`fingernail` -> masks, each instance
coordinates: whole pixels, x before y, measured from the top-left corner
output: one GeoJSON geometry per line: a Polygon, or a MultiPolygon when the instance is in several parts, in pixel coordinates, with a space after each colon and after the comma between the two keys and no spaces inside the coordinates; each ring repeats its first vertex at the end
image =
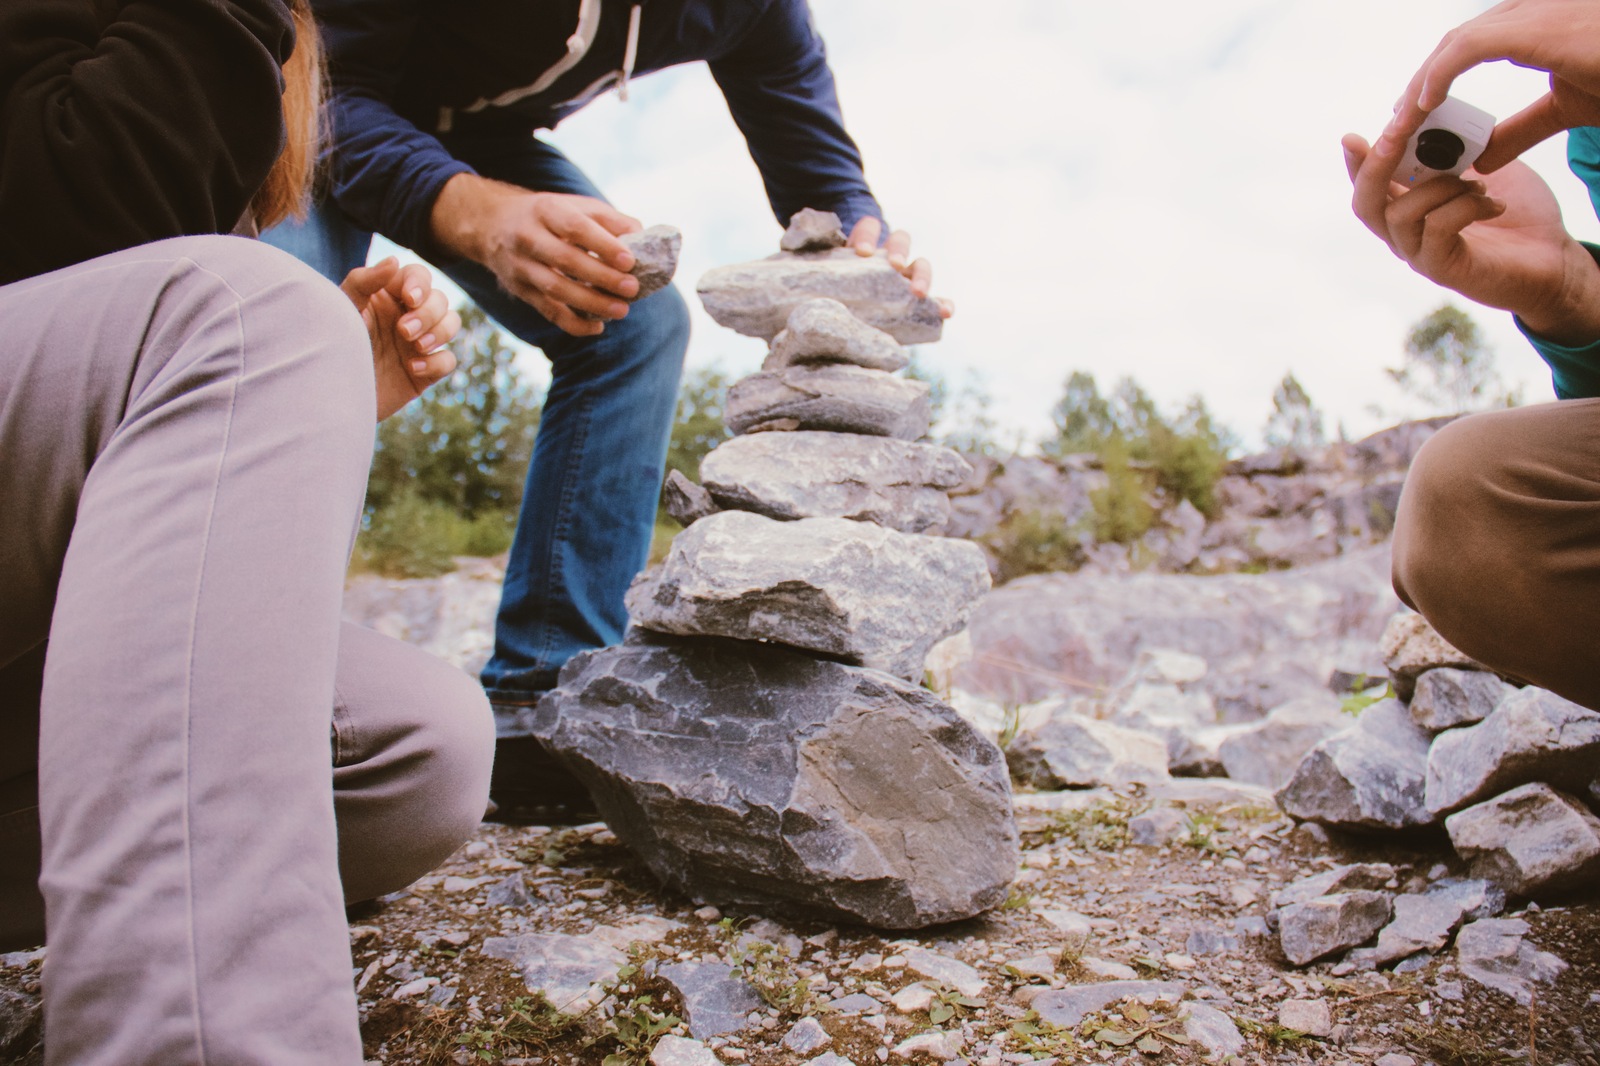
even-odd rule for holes
{"type": "Polygon", "coordinates": [[[903,256],[897,254],[889,256],[889,261],[891,265],[897,269],[902,269],[906,266],[906,261],[903,256]]]}
{"type": "Polygon", "coordinates": [[[418,346],[424,350],[430,350],[438,344],[437,340],[434,334],[430,333],[425,336],[418,341],[418,346]]]}
{"type": "Polygon", "coordinates": [[[416,339],[422,328],[419,322],[412,320],[404,323],[401,328],[402,334],[408,339],[416,339]]]}
{"type": "Polygon", "coordinates": [[[423,299],[423,291],[419,288],[413,288],[408,291],[408,297],[414,305],[420,305],[423,299]]]}
{"type": "Polygon", "coordinates": [[[413,373],[418,374],[424,374],[427,370],[427,360],[419,358],[412,361],[411,365],[413,373]]]}

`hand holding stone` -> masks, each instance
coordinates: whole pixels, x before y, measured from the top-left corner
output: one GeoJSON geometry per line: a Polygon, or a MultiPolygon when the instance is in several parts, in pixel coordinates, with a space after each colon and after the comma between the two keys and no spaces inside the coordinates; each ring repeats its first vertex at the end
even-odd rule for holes
{"type": "MultiPolygon", "coordinates": [[[[885,250],[890,264],[910,281],[912,292],[919,298],[927,298],[931,289],[932,267],[926,258],[910,260],[911,237],[906,230],[894,230],[885,241],[885,250]]],[[[881,221],[871,215],[860,219],[853,227],[847,243],[860,256],[870,256],[875,253],[882,226],[881,221]]],[[[944,298],[936,298],[941,318],[948,319],[954,312],[953,302],[944,298]]]]}

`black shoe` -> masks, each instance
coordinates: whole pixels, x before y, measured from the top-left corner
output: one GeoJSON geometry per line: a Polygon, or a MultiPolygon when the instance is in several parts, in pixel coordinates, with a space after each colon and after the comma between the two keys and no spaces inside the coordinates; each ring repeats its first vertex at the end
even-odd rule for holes
{"type": "Polygon", "coordinates": [[[497,737],[490,791],[491,804],[484,820],[513,825],[577,825],[601,820],[590,794],[582,782],[557,760],[537,737],[497,737]]]}

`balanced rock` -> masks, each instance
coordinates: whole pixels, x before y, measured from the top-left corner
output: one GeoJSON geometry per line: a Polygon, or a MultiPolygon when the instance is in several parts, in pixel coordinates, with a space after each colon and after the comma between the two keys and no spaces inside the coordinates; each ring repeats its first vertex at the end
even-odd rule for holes
{"type": "Polygon", "coordinates": [[[839,216],[835,213],[808,208],[804,208],[792,215],[788,226],[780,241],[780,250],[787,252],[824,251],[845,246],[846,239],[839,216]]]}
{"type": "Polygon", "coordinates": [[[1287,784],[1276,795],[1280,807],[1293,818],[1346,828],[1399,829],[1430,824],[1435,820],[1424,801],[1430,738],[1398,700],[1383,700],[1367,708],[1351,727],[1320,742],[1300,763],[1287,784]]]}
{"type": "Polygon", "coordinates": [[[1455,850],[1471,863],[1474,873],[1497,883],[1510,893],[1525,896],[1590,885],[1600,878],[1600,820],[1579,801],[1542,783],[1530,783],[1454,814],[1445,821],[1455,850]]]}
{"type": "Polygon", "coordinates": [[[656,225],[637,233],[622,235],[619,239],[635,257],[635,263],[629,272],[639,280],[639,290],[634,300],[642,299],[667,286],[675,274],[681,248],[682,233],[674,226],[656,225]]]}
{"type": "Polygon", "coordinates": [[[1003,754],[925,689],[885,674],[748,642],[661,638],[635,630],[625,645],[576,656],[562,672],[562,685],[537,704],[538,732],[583,780],[610,827],[659,877],[695,899],[726,905],[798,910],[881,928],[909,929],[971,917],[1004,901],[1020,854],[1003,754]]]}
{"type": "Polygon", "coordinates": [[[679,470],[674,469],[667,472],[662,491],[662,505],[671,517],[685,527],[720,510],[708,491],[691,480],[679,470]]]}
{"type": "Polygon", "coordinates": [[[723,509],[749,511],[780,520],[804,518],[849,518],[909,533],[942,530],[949,517],[948,489],[960,483],[970,468],[958,453],[941,446],[853,434],[799,431],[741,436],[723,442],[701,461],[701,483],[723,509]]]}
{"type": "Polygon", "coordinates": [[[909,363],[909,354],[892,336],[863,322],[836,299],[817,298],[798,305],[788,316],[784,329],[773,338],[762,370],[773,371],[797,365],[849,364],[888,372],[900,370],[909,363]]]}
{"type": "Polygon", "coordinates": [[[975,602],[990,586],[989,572],[981,549],[968,542],[909,535],[861,522],[826,517],[780,522],[743,511],[725,511],[697,522],[676,538],[659,572],[640,578],[628,594],[629,613],[638,625],[664,633],[725,636],[786,644],[909,677],[919,677],[930,646],[963,627],[975,602]]]}
{"type": "Polygon", "coordinates": [[[1417,724],[1433,733],[1477,723],[1487,717],[1514,688],[1492,673],[1448,668],[1428,670],[1418,677],[1409,710],[1417,724]]]}
{"type": "Polygon", "coordinates": [[[1434,740],[1428,759],[1426,802],[1429,809],[1437,813],[1453,811],[1528,782],[1539,781],[1580,794],[1595,778],[1596,765],[1600,765],[1600,715],[1544,690],[1530,687],[1513,693],[1479,724],[1447,731],[1434,740]]]}
{"type": "Polygon", "coordinates": [[[750,433],[776,426],[806,430],[819,430],[890,437],[913,442],[927,434],[931,419],[928,384],[850,365],[826,365],[766,371],[744,378],[729,388],[724,413],[726,424],[736,434],[750,433]]]}
{"type": "Polygon", "coordinates": [[[1357,946],[1367,941],[1390,921],[1392,910],[1390,897],[1382,892],[1358,890],[1327,895],[1285,907],[1278,914],[1280,944],[1285,955],[1293,965],[1302,966],[1338,951],[1357,946]]]}
{"type": "Polygon", "coordinates": [[[890,265],[884,252],[864,257],[849,249],[837,249],[820,255],[781,253],[763,260],[715,268],[704,273],[696,287],[705,309],[716,322],[744,334],[770,340],[784,329],[791,312],[802,303],[820,297],[835,299],[847,307],[856,317],[907,345],[937,341],[943,329],[937,301],[912,294],[909,281],[890,265]]]}
{"type": "Polygon", "coordinates": [[[1438,634],[1422,615],[1411,611],[1402,611],[1391,618],[1380,639],[1380,650],[1397,694],[1403,700],[1411,700],[1418,678],[1427,671],[1443,667],[1483,670],[1480,664],[1453,647],[1438,634]]]}
{"type": "Polygon", "coordinates": [[[1092,719],[1063,714],[1017,736],[1007,750],[1007,760],[1017,778],[1043,790],[1105,786],[1113,787],[1164,780],[1169,777],[1167,744],[1161,737],[1092,719]]]}

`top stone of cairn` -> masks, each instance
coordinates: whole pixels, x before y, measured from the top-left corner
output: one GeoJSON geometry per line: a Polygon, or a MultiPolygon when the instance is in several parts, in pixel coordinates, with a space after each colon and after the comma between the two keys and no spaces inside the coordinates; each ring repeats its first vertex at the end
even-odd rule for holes
{"type": "Polygon", "coordinates": [[[788,227],[780,241],[780,250],[788,252],[826,251],[847,244],[841,221],[835,213],[804,208],[792,216],[788,227]]]}

